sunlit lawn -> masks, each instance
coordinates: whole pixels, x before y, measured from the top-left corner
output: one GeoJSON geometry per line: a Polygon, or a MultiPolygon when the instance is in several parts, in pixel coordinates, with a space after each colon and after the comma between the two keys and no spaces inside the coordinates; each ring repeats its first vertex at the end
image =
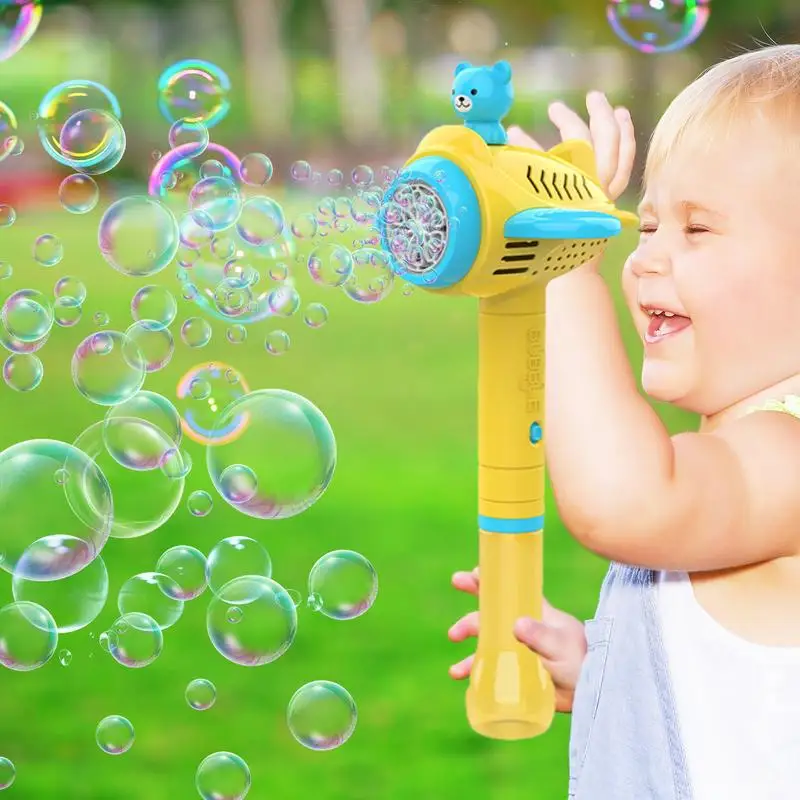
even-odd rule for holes
{"type": "MultiPolygon", "coordinates": [[[[56,329],[41,352],[46,377],[36,391],[22,395],[0,384],[0,443],[4,447],[24,439],[47,437],[70,441],[104,413],[73,388],[69,368],[73,347],[95,327],[91,317],[101,310],[110,315],[110,329],[123,330],[131,323],[129,300],[138,287],[155,282],[171,285],[179,299],[175,355],[166,369],[149,377],[146,386],[173,399],[177,379],[192,365],[212,358],[240,369],[252,388],[282,387],[304,394],[323,410],[337,435],[338,465],[331,486],[318,503],[295,519],[260,522],[236,513],[218,497],[208,477],[202,447],[187,443],[195,467],[186,480],[185,495],[202,488],[214,495],[216,505],[208,518],[193,518],[182,503],[162,528],[138,540],[110,540],[103,553],[112,580],[106,609],[87,629],[63,636],[59,644],[74,653],[68,668],[54,659],[35,673],[0,672],[0,754],[14,760],[19,774],[8,798],[171,800],[195,797],[194,774],[201,759],[217,750],[233,751],[248,761],[254,781],[248,798],[322,800],[485,798],[504,800],[566,797],[569,717],[558,717],[549,733],[535,740],[507,743],[484,739],[471,732],[464,713],[465,684],[451,681],[446,668],[473,647],[449,643],[446,628],[476,603],[450,588],[450,573],[476,564],[476,343],[474,302],[415,293],[405,297],[398,284],[387,300],[372,306],[358,305],[338,290],[317,287],[297,263],[292,264],[304,305],[315,300],[329,306],[330,322],[316,331],[305,326],[301,316],[251,325],[246,344],[228,344],[223,323],[213,322],[214,338],[203,350],[193,350],[179,341],[179,323],[199,310],[181,297],[173,267],[149,279],[133,279],[114,272],[97,253],[96,232],[102,206],[87,216],[21,214],[14,227],[0,231],[0,259],[12,262],[15,275],[1,285],[5,296],[16,288],[33,287],[49,292],[60,275],[79,276],[89,288],[82,321],[74,329],[56,329]],[[147,669],[129,671],[100,650],[96,638],[116,617],[116,593],[125,578],[153,569],[160,553],[173,544],[189,543],[206,552],[221,538],[236,534],[257,537],[272,553],[275,580],[304,593],[308,570],[323,553],[343,547],[363,553],[376,567],[381,586],[374,608],[354,621],[336,622],[301,606],[297,639],[283,658],[257,669],[227,663],[212,647],[204,630],[208,594],[186,604],[182,619],[165,634],[164,654],[147,669]],[[286,704],[297,687],[315,678],[337,681],[350,691],[358,706],[358,727],[349,742],[332,752],[310,752],[291,738],[285,719],[286,704]],[[136,728],[136,742],[130,752],[116,758],[102,753],[93,740],[97,722],[109,713],[127,716],[136,728]],[[66,248],[63,262],[51,270],[37,266],[30,255],[34,238],[44,232],[60,235],[66,248]],[[195,676],[211,679],[219,691],[215,707],[203,713],[190,709],[184,699],[185,686],[195,676]],[[266,331],[282,326],[292,338],[288,354],[271,357],[262,346],[266,331]]],[[[546,530],[545,592],[553,603],[582,618],[591,617],[606,563],[578,548],[552,512],[546,530]]],[[[0,601],[11,600],[10,580],[0,573],[0,601]]],[[[628,242],[617,243],[608,264],[615,269],[628,242]]],[[[36,513],[36,497],[30,497],[32,519],[36,513]]]]}

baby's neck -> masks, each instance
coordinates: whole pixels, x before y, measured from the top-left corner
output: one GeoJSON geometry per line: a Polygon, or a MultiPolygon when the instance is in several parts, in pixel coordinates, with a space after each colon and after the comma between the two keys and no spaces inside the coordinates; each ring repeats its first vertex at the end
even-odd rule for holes
{"type": "Polygon", "coordinates": [[[699,432],[704,433],[710,433],[727,423],[745,414],[748,408],[761,405],[770,400],[781,400],[787,395],[795,394],[800,395],[800,373],[743,399],[724,409],[711,415],[701,417],[699,432]]]}

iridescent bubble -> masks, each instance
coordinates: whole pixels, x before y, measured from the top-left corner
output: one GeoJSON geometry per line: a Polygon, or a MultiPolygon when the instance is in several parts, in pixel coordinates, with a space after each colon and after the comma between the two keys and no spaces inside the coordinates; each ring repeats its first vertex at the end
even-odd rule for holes
{"type": "Polygon", "coordinates": [[[72,359],[71,372],[74,385],[83,396],[93,403],[104,406],[112,406],[129,399],[141,389],[146,375],[146,363],[143,355],[137,344],[124,334],[117,331],[104,331],[90,334],[77,347],[72,359]]]}
{"type": "Polygon", "coordinates": [[[260,666],[274,661],[286,652],[294,640],[297,628],[297,615],[295,606],[288,594],[282,586],[269,578],[261,576],[244,576],[230,581],[210,601],[207,612],[207,630],[212,644],[221,655],[233,663],[251,667],[260,666]],[[229,611],[234,606],[242,612],[233,622],[229,618],[229,611]]]}
{"type": "Polygon", "coordinates": [[[350,277],[353,271],[353,259],[350,251],[340,245],[329,243],[324,243],[314,249],[309,256],[307,264],[309,274],[315,282],[323,286],[332,287],[342,286],[350,277]]]}
{"type": "Polygon", "coordinates": [[[188,685],[185,694],[186,700],[191,708],[202,711],[210,709],[214,704],[216,700],[216,688],[211,681],[204,679],[194,679],[188,685]]]}
{"type": "Polygon", "coordinates": [[[270,309],[276,316],[289,317],[293,315],[299,308],[301,300],[299,294],[293,286],[285,284],[269,292],[268,301],[270,309]]]}
{"type": "Polygon", "coordinates": [[[103,473],[84,453],[68,444],[53,440],[39,439],[17,443],[0,453],[0,506],[3,510],[2,569],[23,579],[48,580],[67,577],[80,571],[100,553],[110,534],[113,512],[111,489],[103,473]]]}
{"type": "Polygon", "coordinates": [[[171,123],[181,120],[191,123],[203,123],[206,129],[212,128],[226,116],[230,107],[229,94],[231,86],[229,78],[223,70],[209,62],[197,59],[189,59],[175,63],[163,72],[158,81],[159,107],[164,117],[171,123]]]}
{"type": "Polygon", "coordinates": [[[270,355],[282,355],[288,352],[291,342],[288,333],[280,329],[276,329],[266,334],[265,339],[265,348],[270,355]]]}
{"type": "Polygon", "coordinates": [[[93,320],[95,324],[99,327],[103,327],[109,324],[110,318],[108,314],[103,311],[98,311],[93,316],[93,320]]]}
{"type": "Polygon", "coordinates": [[[134,323],[126,330],[125,335],[139,350],[142,356],[147,374],[155,372],[164,368],[170,361],[174,352],[174,339],[169,329],[158,321],[146,319],[134,323]]]}
{"type": "Polygon", "coordinates": [[[211,242],[213,238],[213,231],[198,224],[195,220],[191,213],[187,212],[181,219],[179,226],[179,233],[181,244],[185,247],[191,250],[199,250],[207,244],[211,242]]]}
{"type": "Polygon", "coordinates": [[[134,277],[142,277],[155,274],[171,263],[177,252],[179,244],[178,225],[171,211],[154,198],[146,196],[130,196],[118,200],[107,209],[100,222],[98,240],[101,253],[109,265],[122,274],[134,277]]]}
{"type": "Polygon", "coordinates": [[[252,153],[247,155],[242,159],[239,174],[242,181],[246,184],[252,186],[264,186],[269,182],[273,174],[273,165],[270,159],[266,155],[259,153],[252,153]]]}
{"type": "Polygon", "coordinates": [[[329,184],[333,186],[338,186],[342,184],[344,180],[344,177],[342,171],[338,169],[333,169],[329,171],[327,178],[329,184]]]}
{"type": "MultiPolygon", "coordinates": [[[[17,119],[12,109],[4,102],[0,100],[0,162],[10,155],[13,148],[4,143],[11,142],[16,139],[18,127],[17,119]]],[[[0,54],[2,53],[3,41],[2,17],[0,17],[0,54]]]]}
{"type": "Polygon", "coordinates": [[[384,299],[391,291],[394,281],[394,273],[391,268],[389,256],[385,251],[370,247],[364,247],[352,253],[353,271],[342,287],[346,295],[357,302],[364,303],[373,303],[384,299]]]}
{"type": "Polygon", "coordinates": [[[49,234],[45,234],[40,236],[35,240],[33,248],[33,256],[35,261],[44,267],[51,267],[56,265],[62,260],[64,252],[63,246],[59,238],[49,234]]]}
{"type": "Polygon", "coordinates": [[[233,176],[228,173],[227,167],[219,161],[215,159],[208,159],[200,166],[200,178],[206,178],[217,177],[229,179],[233,176]]]}
{"type": "Polygon", "coordinates": [[[355,729],[357,721],[357,708],[352,696],[340,685],[331,681],[317,680],[306,684],[296,691],[289,702],[287,713],[287,721],[290,732],[299,743],[312,750],[323,751],[331,750],[344,744],[351,736],[355,729]]]}
{"type": "MultiPolygon", "coordinates": [[[[163,468],[138,470],[128,469],[109,453],[106,443],[106,420],[102,420],[88,427],[76,440],[75,447],[85,453],[101,470],[107,481],[114,498],[114,512],[109,535],[114,538],[125,539],[143,536],[159,528],[173,515],[181,500],[185,483],[184,478],[168,475],[163,468]]],[[[166,434],[152,426],[148,430],[149,435],[164,437],[152,447],[164,452],[166,460],[168,453],[177,458],[182,457],[166,434]]]]}
{"type": "Polygon", "coordinates": [[[308,327],[316,329],[321,327],[327,322],[329,315],[327,308],[322,303],[310,303],[306,308],[304,312],[304,321],[308,327]]]}
{"type": "Polygon", "coordinates": [[[206,567],[207,582],[213,593],[219,595],[222,589],[230,582],[238,578],[249,576],[272,577],[272,561],[268,552],[257,540],[243,536],[232,536],[219,541],[209,555],[206,567]]]}
{"type": "Polygon", "coordinates": [[[710,0],[610,0],[607,5],[606,15],[611,28],[620,40],[642,53],[651,54],[670,53],[684,48],[695,41],[704,30],[710,14],[710,0]]]}
{"type": "Polygon", "coordinates": [[[175,319],[177,312],[177,303],[173,295],[166,287],[159,285],[150,285],[140,288],[133,297],[131,303],[131,311],[133,319],[137,321],[147,320],[156,322],[162,326],[169,326],[175,319]]]}
{"type": "Polygon", "coordinates": [[[247,337],[247,331],[245,327],[241,325],[232,325],[226,332],[226,337],[229,342],[233,344],[240,344],[245,342],[247,337]]]}
{"type": "Polygon", "coordinates": [[[5,261],[0,261],[0,280],[4,280],[11,277],[13,274],[13,267],[9,262],[5,261]]]}
{"type": "Polygon", "coordinates": [[[209,514],[213,507],[213,501],[209,493],[202,490],[195,490],[189,497],[187,503],[187,508],[192,515],[198,517],[204,517],[209,514]]]}
{"type": "Polygon", "coordinates": [[[131,749],[135,739],[134,728],[127,718],[116,715],[106,717],[98,723],[96,731],[96,742],[102,751],[111,755],[120,755],[131,749]]]}
{"type": "Polygon", "coordinates": [[[362,555],[350,550],[336,550],[323,555],[314,565],[309,573],[308,586],[309,593],[320,596],[322,604],[318,610],[330,618],[340,620],[353,619],[363,614],[373,605],[378,589],[378,578],[373,565],[362,555]]]}
{"type": "Polygon", "coordinates": [[[331,481],[336,463],[336,445],[334,435],[327,420],[320,410],[304,397],[286,390],[268,389],[249,393],[229,404],[219,417],[218,430],[226,430],[235,423],[242,428],[234,439],[207,449],[208,470],[215,487],[222,497],[237,510],[249,516],[267,519],[284,518],[297,515],[317,501],[331,481]],[[248,468],[257,479],[257,491],[248,501],[235,503],[226,493],[225,470],[234,465],[248,468]]]}
{"type": "Polygon", "coordinates": [[[280,282],[287,280],[289,273],[288,265],[282,262],[279,262],[270,269],[269,276],[273,281],[280,282]]]}
{"type": "Polygon", "coordinates": [[[36,2],[28,2],[24,0],[7,0],[0,7],[0,62],[10,59],[14,55],[28,42],[37,29],[43,13],[43,6],[36,2]]]}
{"type": "Polygon", "coordinates": [[[226,261],[234,255],[236,248],[235,242],[231,239],[226,237],[215,237],[211,243],[211,250],[214,256],[223,261],[226,261]]]}
{"type": "Polygon", "coordinates": [[[105,416],[104,441],[109,452],[119,464],[130,469],[155,469],[161,465],[168,450],[180,444],[182,437],[182,431],[180,415],[174,405],[164,396],[148,390],[141,390],[129,399],[108,409],[105,416]],[[159,434],[153,436],[152,432],[127,427],[128,423],[143,423],[150,428],[155,428],[159,434]],[[126,441],[125,433],[133,433],[136,444],[126,441]],[[121,423],[119,430],[113,429],[117,423],[121,423]]]}
{"type": "Polygon", "coordinates": [[[57,298],[69,298],[75,300],[79,306],[85,301],[87,294],[86,287],[79,279],[72,276],[63,276],[54,284],[54,296],[57,298]]]}
{"type": "Polygon", "coordinates": [[[175,592],[175,598],[184,601],[194,599],[203,593],[207,586],[206,572],[207,562],[203,553],[193,547],[186,545],[179,545],[170,548],[163,553],[157,562],[156,570],[171,578],[174,583],[162,585],[166,593],[175,592]]]}
{"type": "Polygon", "coordinates": [[[182,417],[183,430],[191,439],[202,444],[215,445],[231,441],[239,436],[247,421],[243,415],[235,415],[227,419],[225,425],[220,424],[222,413],[229,405],[249,392],[249,388],[243,376],[239,372],[228,365],[220,362],[205,362],[192,368],[179,380],[176,392],[182,417]]]}
{"type": "Polygon", "coordinates": [[[317,233],[318,227],[317,217],[311,213],[302,213],[291,223],[291,231],[296,238],[305,239],[310,239],[317,233]]]}
{"type": "Polygon", "coordinates": [[[33,353],[12,353],[5,361],[3,365],[3,377],[6,384],[16,391],[23,392],[32,391],[40,385],[44,374],[43,362],[33,353]]]}
{"type": "Polygon", "coordinates": [[[163,630],[170,628],[182,615],[185,602],[177,597],[181,592],[180,586],[168,575],[156,572],[146,572],[131,577],[121,587],[118,597],[118,607],[121,614],[125,615],[137,612],[148,616],[163,630]]]}
{"type": "Polygon", "coordinates": [[[99,189],[93,178],[85,174],[73,174],[64,179],[59,188],[59,197],[62,207],[68,212],[79,215],[91,212],[96,206],[99,200],[99,189]]]}
{"type": "Polygon", "coordinates": [[[24,672],[35,670],[47,663],[55,652],[59,640],[55,622],[48,611],[34,602],[15,602],[0,608],[0,664],[15,671],[24,672]]]}
{"type": "Polygon", "coordinates": [[[72,660],[72,653],[67,649],[61,649],[58,654],[58,659],[60,664],[65,667],[69,666],[72,660]]]}
{"type": "Polygon", "coordinates": [[[190,121],[186,119],[178,119],[171,127],[169,133],[169,143],[171,149],[183,146],[190,146],[187,150],[187,156],[193,158],[203,153],[209,144],[209,135],[207,127],[201,121],[190,121]]]}
{"type": "Polygon", "coordinates": [[[33,289],[22,289],[7,297],[0,311],[0,317],[5,328],[11,336],[23,342],[36,342],[49,333],[53,323],[53,311],[50,303],[43,293],[33,289]]]}
{"type": "Polygon", "coordinates": [[[251,773],[245,761],[235,754],[228,752],[217,752],[206,757],[198,767],[195,780],[196,788],[202,800],[244,800],[249,791],[251,784],[251,773]]]}
{"type": "Polygon", "coordinates": [[[61,633],[68,633],[84,628],[93,622],[104,608],[108,594],[108,573],[102,557],[98,556],[79,571],[67,577],[49,580],[29,580],[16,573],[13,578],[13,595],[15,600],[35,603],[48,611],[53,617],[57,630],[61,633]]]}
{"type": "Polygon", "coordinates": [[[0,791],[11,787],[15,781],[16,775],[16,769],[12,761],[4,757],[0,757],[0,791]]]}
{"type": "Polygon", "coordinates": [[[163,647],[163,633],[155,620],[143,613],[135,612],[120,616],[111,627],[109,631],[109,653],[118,663],[130,668],[142,668],[152,663],[161,654],[163,647]]]}
{"type": "Polygon", "coordinates": [[[163,155],[153,168],[148,183],[148,192],[151,196],[175,198],[179,196],[188,198],[189,193],[198,182],[207,177],[220,177],[231,181],[239,174],[240,162],[237,156],[226,148],[210,141],[202,155],[192,157],[193,145],[182,145],[163,155]],[[213,169],[208,165],[217,165],[213,169]]]}
{"type": "Polygon", "coordinates": [[[306,182],[311,179],[313,172],[311,165],[306,161],[300,160],[295,162],[291,165],[290,172],[292,179],[299,182],[306,182]]]}
{"type": "Polygon", "coordinates": [[[4,228],[9,227],[15,223],[17,215],[14,208],[7,204],[0,204],[0,228],[4,228]]]}
{"type": "Polygon", "coordinates": [[[212,335],[212,331],[211,327],[207,321],[200,317],[191,317],[184,321],[181,327],[181,338],[187,346],[194,348],[200,348],[205,346],[211,339],[212,335]]]}
{"type": "Polygon", "coordinates": [[[283,210],[277,202],[267,197],[258,196],[249,199],[244,203],[237,224],[237,230],[242,239],[253,247],[261,247],[273,243],[284,233],[285,221],[283,210]]]}
{"type": "Polygon", "coordinates": [[[126,137],[124,129],[118,118],[107,111],[91,108],[78,111],[67,119],[61,128],[59,136],[59,147],[61,156],[73,170],[91,175],[106,174],[119,164],[125,152],[126,146],[126,137]]]}
{"type": "Polygon", "coordinates": [[[223,177],[209,177],[201,180],[193,187],[189,194],[189,208],[195,222],[202,227],[214,232],[225,230],[235,225],[243,212],[242,198],[237,188],[233,182],[223,177]]]}
{"type": "Polygon", "coordinates": [[[362,164],[354,168],[351,174],[352,184],[361,188],[366,188],[373,182],[374,176],[372,168],[367,165],[362,164]]]}

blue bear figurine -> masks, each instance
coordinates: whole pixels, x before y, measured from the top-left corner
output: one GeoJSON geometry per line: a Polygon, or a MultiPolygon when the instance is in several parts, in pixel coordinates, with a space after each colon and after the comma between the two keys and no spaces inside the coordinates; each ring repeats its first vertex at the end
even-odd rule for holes
{"type": "Polygon", "coordinates": [[[466,126],[477,133],[490,145],[507,145],[507,135],[501,121],[507,114],[512,106],[514,94],[511,81],[512,73],[510,64],[506,61],[498,61],[492,66],[473,67],[469,62],[461,62],[456,66],[452,92],[452,100],[455,110],[464,120],[466,126]]]}

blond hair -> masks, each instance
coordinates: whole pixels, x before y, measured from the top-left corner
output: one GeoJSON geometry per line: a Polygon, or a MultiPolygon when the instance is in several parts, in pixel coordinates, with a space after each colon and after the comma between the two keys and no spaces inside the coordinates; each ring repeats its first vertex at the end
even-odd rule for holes
{"type": "Polygon", "coordinates": [[[651,138],[646,161],[644,183],[667,161],[679,144],[689,139],[710,146],[732,126],[733,120],[767,118],[772,122],[785,125],[785,131],[793,133],[792,140],[800,140],[800,44],[770,46],[744,53],[721,62],[704,72],[675,98],[657,124],[651,138]]]}

